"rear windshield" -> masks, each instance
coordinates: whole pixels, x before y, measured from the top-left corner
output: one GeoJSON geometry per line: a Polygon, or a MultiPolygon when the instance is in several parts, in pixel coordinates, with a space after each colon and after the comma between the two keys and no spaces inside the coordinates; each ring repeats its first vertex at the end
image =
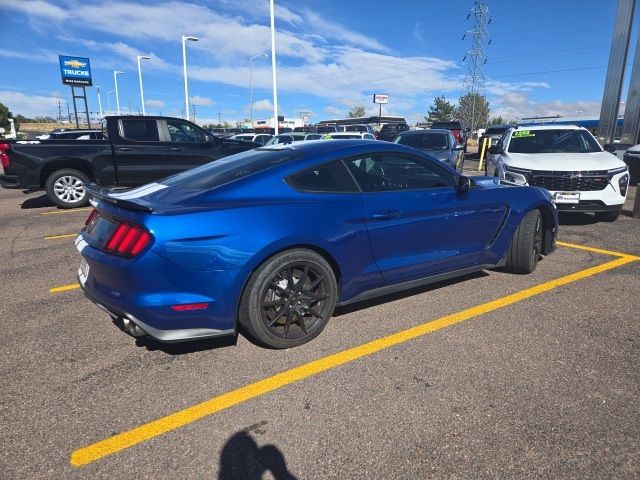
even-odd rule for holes
{"type": "Polygon", "coordinates": [[[455,122],[434,122],[431,126],[431,128],[435,129],[439,128],[444,129],[450,129],[448,130],[455,129],[460,130],[461,128],[461,122],[457,122],[453,121],[455,122]]]}
{"type": "Polygon", "coordinates": [[[532,154],[543,153],[587,153],[600,152],[601,150],[597,142],[589,133],[584,130],[569,130],[565,129],[551,130],[530,130],[518,129],[513,132],[508,147],[508,151],[514,153],[532,154]]]}
{"type": "Polygon", "coordinates": [[[395,143],[397,143],[423,150],[446,150],[448,147],[448,143],[447,139],[449,134],[441,133],[419,133],[421,134],[400,135],[395,139],[395,143]]]}
{"type": "Polygon", "coordinates": [[[510,127],[490,127],[492,128],[488,128],[485,132],[485,134],[502,134],[506,132],[509,128],[510,127]]]}
{"type": "Polygon", "coordinates": [[[258,148],[220,159],[164,179],[160,182],[165,185],[189,189],[207,189],[214,188],[267,169],[293,160],[300,157],[301,153],[286,149],[258,148]]]}

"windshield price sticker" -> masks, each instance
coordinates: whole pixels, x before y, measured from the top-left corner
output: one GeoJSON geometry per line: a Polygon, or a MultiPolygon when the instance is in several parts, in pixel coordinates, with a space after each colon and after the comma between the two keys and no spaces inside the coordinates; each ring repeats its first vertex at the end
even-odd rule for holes
{"type": "Polygon", "coordinates": [[[528,130],[518,130],[513,133],[513,138],[533,137],[535,136],[535,134],[528,130]]]}

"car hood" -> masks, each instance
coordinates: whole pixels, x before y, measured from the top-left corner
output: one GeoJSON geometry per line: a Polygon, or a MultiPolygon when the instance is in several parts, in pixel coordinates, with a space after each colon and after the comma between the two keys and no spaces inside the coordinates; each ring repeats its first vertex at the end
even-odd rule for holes
{"type": "Polygon", "coordinates": [[[506,165],[518,168],[535,170],[556,171],[580,171],[607,170],[626,166],[622,161],[615,156],[607,152],[581,153],[558,153],[524,154],[507,152],[504,158],[506,165]]]}

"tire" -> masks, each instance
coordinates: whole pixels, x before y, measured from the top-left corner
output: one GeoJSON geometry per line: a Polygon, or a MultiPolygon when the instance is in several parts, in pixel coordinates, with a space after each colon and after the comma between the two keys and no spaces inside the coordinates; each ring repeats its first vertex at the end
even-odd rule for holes
{"type": "Polygon", "coordinates": [[[321,333],[331,317],[336,304],[338,288],[334,272],[326,260],[316,252],[305,249],[293,249],[277,254],[264,262],[251,276],[242,295],[238,316],[238,320],[248,334],[259,343],[268,347],[280,349],[296,347],[310,341],[321,333]]]}
{"type": "Polygon", "coordinates": [[[50,200],[59,207],[67,209],[81,207],[88,205],[89,201],[89,197],[85,188],[89,180],[86,174],[74,169],[60,169],[50,174],[46,181],[45,188],[47,194],[50,200]]]}
{"type": "Polygon", "coordinates": [[[542,241],[543,237],[542,218],[540,211],[536,209],[529,212],[524,218],[516,230],[507,257],[507,261],[505,266],[505,270],[512,273],[521,274],[533,273],[537,265],[539,256],[542,252],[542,241]]]}
{"type": "Polygon", "coordinates": [[[596,211],[595,216],[598,221],[605,222],[612,222],[616,221],[619,217],[621,215],[622,207],[620,207],[620,208],[614,211],[608,212],[597,212],[596,211]]]}

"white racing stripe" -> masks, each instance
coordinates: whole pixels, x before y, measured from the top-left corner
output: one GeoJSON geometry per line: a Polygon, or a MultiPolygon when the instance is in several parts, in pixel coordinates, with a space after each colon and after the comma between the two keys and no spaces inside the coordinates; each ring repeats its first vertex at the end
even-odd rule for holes
{"type": "Polygon", "coordinates": [[[118,199],[125,200],[133,199],[142,197],[163,189],[168,187],[168,185],[159,184],[155,182],[126,192],[120,193],[113,193],[108,196],[118,199]]]}
{"type": "Polygon", "coordinates": [[[81,254],[83,250],[88,244],[87,242],[83,240],[82,236],[81,234],[77,236],[75,240],[75,245],[77,249],[81,254]]]}

